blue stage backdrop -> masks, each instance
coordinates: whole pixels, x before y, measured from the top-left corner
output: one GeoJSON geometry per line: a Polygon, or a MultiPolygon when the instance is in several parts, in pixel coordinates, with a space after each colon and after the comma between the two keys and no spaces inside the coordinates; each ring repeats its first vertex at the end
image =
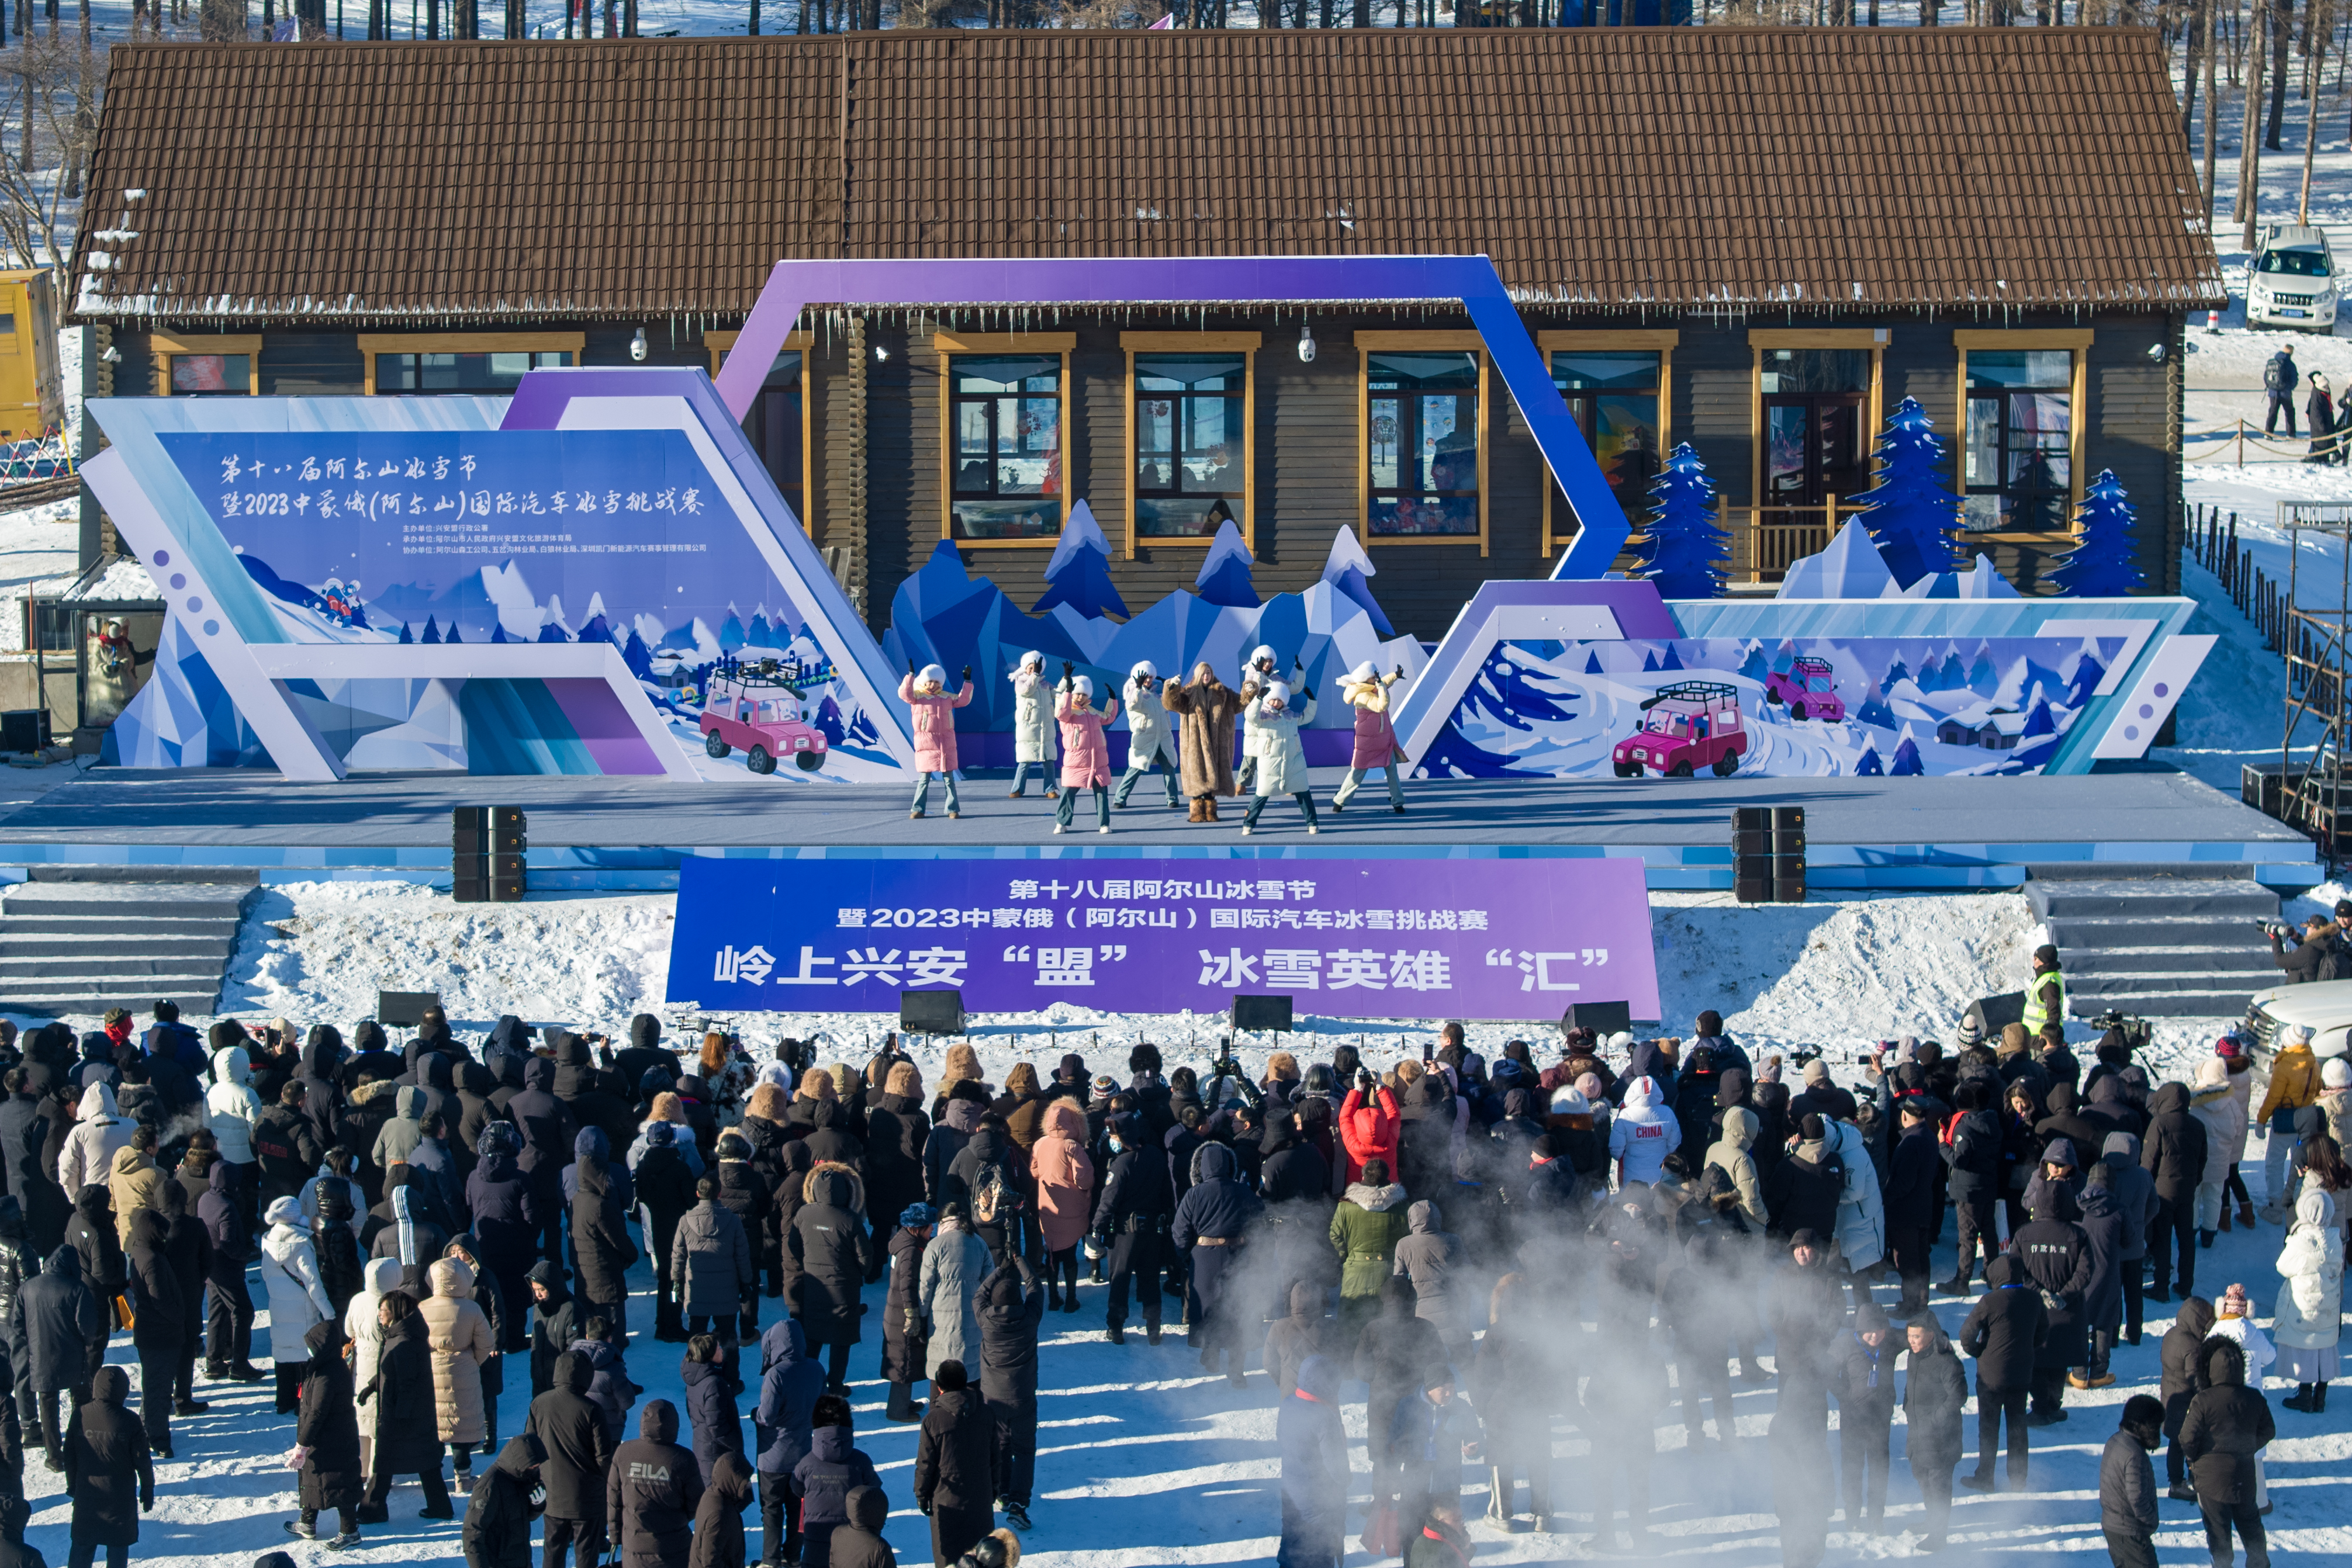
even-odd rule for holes
{"type": "Polygon", "coordinates": [[[1236,993],[1292,995],[1298,1011],[1333,1017],[1557,1018],[1569,1004],[1623,1001],[1643,1019],[1659,1016],[1644,870],[1639,859],[1477,862],[1331,859],[1210,862],[1199,859],[739,861],[698,858],[683,862],[667,986],[668,1002],[721,1011],[897,1011],[899,990],[957,988],[972,1011],[1030,1011],[1061,1001],[1118,1012],[1223,1011],[1236,993]]]}

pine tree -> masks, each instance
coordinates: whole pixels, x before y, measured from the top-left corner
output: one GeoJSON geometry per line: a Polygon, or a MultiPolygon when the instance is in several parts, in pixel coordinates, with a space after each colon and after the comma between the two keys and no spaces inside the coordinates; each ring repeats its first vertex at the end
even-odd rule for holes
{"type": "Polygon", "coordinates": [[[2109,470],[2102,470],[2087,489],[2075,520],[2079,542],[2049,577],[2067,595],[2081,597],[2124,597],[2144,585],[2145,578],[2137,562],[2133,529],[2137,517],[2125,490],[2109,470]]]}
{"type": "Polygon", "coordinates": [[[415,642],[409,622],[403,622],[397,640],[400,644],[412,644],[415,642]]]}
{"type": "Polygon", "coordinates": [[[1886,773],[1874,739],[1867,743],[1854,767],[1854,777],[1883,777],[1886,773]]]}
{"type": "Polygon", "coordinates": [[[1947,531],[1956,526],[1960,501],[1938,482],[1943,445],[1934,434],[1930,418],[1915,399],[1906,397],[1889,417],[1875,453],[1878,468],[1874,486],[1852,498],[1866,507],[1860,516],[1897,584],[1906,589],[1922,578],[1951,570],[1954,553],[1947,531]]]}
{"type": "Polygon", "coordinates": [[[1263,602],[1255,590],[1251,570],[1255,559],[1235,524],[1229,518],[1223,523],[1211,544],[1194,583],[1194,592],[1205,602],[1221,607],[1256,608],[1263,602]]]}
{"type": "Polygon", "coordinates": [[[493,644],[503,644],[511,641],[505,632],[502,622],[494,623],[493,631],[490,640],[493,644]]]}
{"type": "Polygon", "coordinates": [[[1082,617],[1092,619],[1111,615],[1126,618],[1130,613],[1110,579],[1110,547],[1086,502],[1076,503],[1045,571],[1048,590],[1033,607],[1032,614],[1041,614],[1066,603],[1082,617]]]}
{"type": "Polygon", "coordinates": [[[1888,770],[1889,777],[1916,777],[1924,775],[1925,770],[1921,754],[1910,724],[1906,722],[1902,730],[1900,738],[1888,770]]]}
{"type": "Polygon", "coordinates": [[[422,643],[425,645],[440,645],[442,639],[436,619],[432,614],[428,614],[428,618],[421,638],[422,643]]]}
{"type": "Polygon", "coordinates": [[[1677,445],[1649,489],[1652,505],[1648,533],[1636,552],[1633,574],[1649,578],[1663,596],[1672,599],[1711,599],[1723,597],[1725,580],[1722,568],[1728,550],[1728,535],[1716,525],[1715,488],[1696,452],[1685,443],[1677,445]]]}

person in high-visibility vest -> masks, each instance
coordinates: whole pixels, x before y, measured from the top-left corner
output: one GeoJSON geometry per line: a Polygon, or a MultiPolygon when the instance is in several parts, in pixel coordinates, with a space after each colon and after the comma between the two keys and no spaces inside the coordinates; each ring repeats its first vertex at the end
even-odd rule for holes
{"type": "Polygon", "coordinates": [[[2063,1027],[2066,1014],[2064,983],[2055,946],[2045,944],[2037,947],[2032,957],[2033,973],[2026,989],[2021,1021],[2031,1035],[2038,1035],[2046,1024],[2055,1023],[2063,1027]]]}

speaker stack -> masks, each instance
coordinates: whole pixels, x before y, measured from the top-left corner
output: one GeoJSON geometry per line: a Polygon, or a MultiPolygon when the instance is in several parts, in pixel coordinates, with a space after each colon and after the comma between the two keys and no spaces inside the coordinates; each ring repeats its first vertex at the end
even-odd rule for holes
{"type": "Polygon", "coordinates": [[[1806,897],[1804,810],[1801,806],[1735,808],[1733,822],[1735,896],[1739,903],[1802,903],[1806,897]]]}
{"type": "Polygon", "coordinates": [[[456,902],[521,902],[527,892],[527,821],[520,808],[463,806],[453,809],[453,895],[456,902]]]}

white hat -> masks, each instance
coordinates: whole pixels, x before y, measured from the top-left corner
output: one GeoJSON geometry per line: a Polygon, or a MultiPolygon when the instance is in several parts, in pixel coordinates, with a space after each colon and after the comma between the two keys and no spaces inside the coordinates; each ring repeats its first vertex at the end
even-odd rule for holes
{"type": "Polygon", "coordinates": [[[1280,681],[1272,681],[1264,689],[1261,699],[1276,706],[1286,706],[1292,694],[1286,684],[1280,681]]]}
{"type": "Polygon", "coordinates": [[[1270,664],[1276,662],[1276,656],[1271,647],[1261,645],[1253,650],[1248,662],[1252,666],[1262,661],[1270,664]]]}
{"type": "Polygon", "coordinates": [[[1041,651],[1032,650],[1024,653],[1020,662],[1021,666],[1034,665],[1041,669],[1045,666],[1045,657],[1041,651]]]}
{"type": "Polygon", "coordinates": [[[935,663],[924,666],[918,679],[921,682],[936,685],[943,687],[946,680],[946,673],[942,666],[935,663]]]}
{"type": "Polygon", "coordinates": [[[2308,1026],[2292,1025],[2284,1030],[2283,1041],[2286,1046],[2309,1046],[2313,1038],[2313,1030],[2308,1026]]]}
{"type": "Polygon", "coordinates": [[[1350,671],[1349,678],[1350,682],[1360,684],[1370,683],[1378,679],[1377,668],[1372,661],[1365,660],[1350,671]]]}
{"type": "Polygon", "coordinates": [[[1606,1048],[1612,1051],[1630,1051],[1634,1042],[1630,1030],[1621,1030],[1609,1037],[1606,1042],[1606,1048]]]}
{"type": "Polygon", "coordinates": [[[1077,694],[1090,700],[1094,696],[1095,688],[1090,677],[1084,675],[1075,675],[1071,683],[1072,689],[1077,694]]]}
{"type": "Polygon", "coordinates": [[[1158,677],[1156,667],[1150,660],[1143,660],[1135,664],[1130,672],[1130,679],[1150,679],[1158,677]]]}
{"type": "Polygon", "coordinates": [[[2324,1088],[2331,1090],[2352,1087],[2352,1063],[2348,1063],[2341,1057],[2328,1059],[2322,1067],[2322,1081],[2324,1088]]]}

